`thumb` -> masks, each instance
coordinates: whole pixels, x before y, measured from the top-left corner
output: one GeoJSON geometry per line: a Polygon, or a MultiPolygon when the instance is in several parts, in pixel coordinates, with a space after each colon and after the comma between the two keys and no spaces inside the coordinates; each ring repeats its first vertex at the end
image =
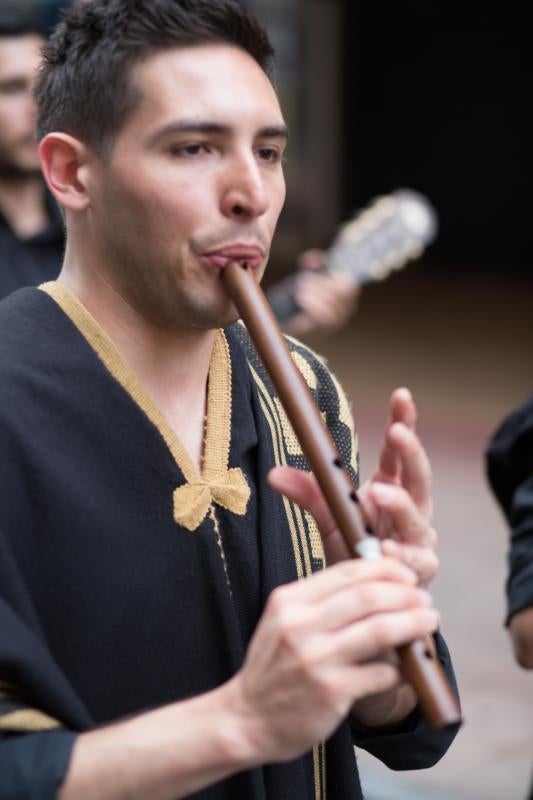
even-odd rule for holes
{"type": "Polygon", "coordinates": [[[267,477],[271,487],[311,513],[316,522],[323,541],[326,563],[332,565],[349,557],[348,549],[341,535],[316,479],[313,474],[285,466],[272,469],[267,477]]]}
{"type": "Polygon", "coordinates": [[[311,513],[315,519],[322,536],[327,536],[337,526],[314,475],[288,466],[274,467],[268,474],[268,481],[271,487],[295,503],[311,513]]]}

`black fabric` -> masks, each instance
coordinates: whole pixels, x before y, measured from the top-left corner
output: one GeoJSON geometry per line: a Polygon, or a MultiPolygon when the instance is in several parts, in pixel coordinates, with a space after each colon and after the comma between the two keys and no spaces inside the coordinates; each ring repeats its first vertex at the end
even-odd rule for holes
{"type": "Polygon", "coordinates": [[[19,239],[0,213],[0,299],[23,287],[34,286],[56,278],[61,268],[64,250],[64,228],[59,208],[49,193],[46,193],[46,201],[49,218],[49,224],[43,231],[27,239],[19,239]]]}
{"type": "Polygon", "coordinates": [[[28,734],[21,736],[14,736],[4,740],[0,746],[0,799],[5,800],[51,800],[55,798],[66,772],[76,736],[73,732],[57,731],[55,732],[28,734]]]}
{"type": "MultiPolygon", "coordinates": [[[[227,331],[233,367],[233,407],[239,421],[233,429],[229,465],[242,467],[252,487],[252,498],[245,519],[222,511],[220,525],[232,593],[211,521],[207,518],[194,534],[178,527],[172,516],[172,494],[185,480],[156,428],[113,377],[71,322],[49,296],[33,288],[16,292],[0,304],[0,528],[0,680],[14,683],[33,706],[57,719],[67,730],[65,739],[56,734],[0,738],[0,764],[9,764],[11,781],[23,767],[33,777],[30,788],[21,777],[19,797],[50,800],[55,796],[50,776],[63,775],[74,734],[143,710],[204,692],[226,681],[241,666],[248,641],[270,591],[277,585],[297,578],[282,499],[267,485],[266,474],[274,462],[270,438],[237,331],[227,331]]],[[[199,800],[253,800],[314,799],[310,754],[288,765],[274,765],[241,774],[194,795],[199,800]]],[[[404,730],[384,738],[359,729],[355,741],[399,769],[428,765],[447,749],[454,734],[427,734],[416,717],[404,730]],[[390,758],[397,740],[396,760],[390,758]]],[[[362,797],[348,724],[344,722],[327,747],[329,800],[362,797]]],[[[0,800],[14,797],[0,780],[0,800]]]]}
{"type": "Polygon", "coordinates": [[[523,609],[533,605],[533,395],[522,406],[507,417],[492,437],[487,452],[487,472],[492,489],[500,504],[508,522],[511,534],[508,556],[507,605],[507,623],[514,614],[523,609]]]}

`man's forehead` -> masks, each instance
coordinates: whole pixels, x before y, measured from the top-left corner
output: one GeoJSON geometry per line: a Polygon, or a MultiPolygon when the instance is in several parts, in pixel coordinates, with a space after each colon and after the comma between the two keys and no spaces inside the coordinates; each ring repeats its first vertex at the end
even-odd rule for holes
{"type": "Polygon", "coordinates": [[[276,93],[268,77],[258,64],[248,53],[234,46],[217,44],[164,51],[138,64],[132,75],[133,84],[140,92],[142,105],[165,112],[171,108],[187,117],[196,116],[204,118],[210,114],[228,114],[232,119],[236,113],[244,115],[261,113],[265,120],[260,125],[283,125],[283,118],[276,93]]]}

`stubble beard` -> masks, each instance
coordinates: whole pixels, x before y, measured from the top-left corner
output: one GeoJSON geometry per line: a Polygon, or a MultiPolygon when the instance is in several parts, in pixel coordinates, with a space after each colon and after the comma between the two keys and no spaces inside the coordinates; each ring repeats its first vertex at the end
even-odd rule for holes
{"type": "MultiPolygon", "coordinates": [[[[205,331],[214,330],[233,324],[238,320],[239,314],[229,298],[225,298],[222,285],[216,289],[202,283],[198,284],[180,285],[174,280],[171,271],[165,280],[158,279],[156,283],[148,278],[150,273],[130,258],[128,276],[123,273],[121,281],[123,297],[128,297],[132,305],[142,317],[161,328],[170,332],[181,333],[187,330],[205,331]]],[[[221,281],[220,275],[216,275],[214,280],[221,281]]]]}
{"type": "Polygon", "coordinates": [[[236,322],[239,316],[237,311],[230,299],[226,299],[222,293],[217,292],[217,297],[213,300],[211,296],[200,291],[196,292],[194,286],[184,288],[175,287],[173,292],[160,291],[153,301],[153,310],[157,315],[162,325],[169,330],[181,331],[189,329],[199,331],[215,330],[227,326],[236,322]]]}

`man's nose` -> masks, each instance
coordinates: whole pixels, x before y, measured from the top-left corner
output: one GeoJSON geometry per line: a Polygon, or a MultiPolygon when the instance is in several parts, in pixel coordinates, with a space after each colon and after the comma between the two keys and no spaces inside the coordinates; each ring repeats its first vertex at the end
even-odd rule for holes
{"type": "Polygon", "coordinates": [[[267,210],[269,206],[269,200],[260,168],[254,157],[240,158],[228,166],[228,171],[225,187],[222,198],[222,211],[225,216],[244,221],[262,216],[267,210]]]}

